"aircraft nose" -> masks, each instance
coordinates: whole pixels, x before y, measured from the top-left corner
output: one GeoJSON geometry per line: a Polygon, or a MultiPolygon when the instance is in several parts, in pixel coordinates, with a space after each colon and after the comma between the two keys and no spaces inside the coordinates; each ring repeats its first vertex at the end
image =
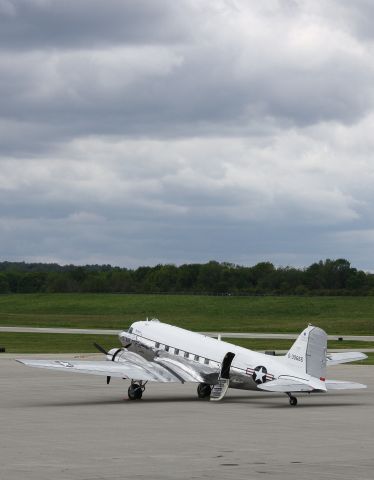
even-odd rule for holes
{"type": "Polygon", "coordinates": [[[123,346],[124,345],[131,343],[133,340],[132,335],[127,333],[128,332],[122,332],[120,335],[120,340],[123,346]]]}

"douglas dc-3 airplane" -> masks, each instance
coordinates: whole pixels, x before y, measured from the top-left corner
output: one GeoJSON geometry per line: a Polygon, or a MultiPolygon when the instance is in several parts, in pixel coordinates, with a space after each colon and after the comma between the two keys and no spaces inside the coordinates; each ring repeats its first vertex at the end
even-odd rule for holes
{"type": "Polygon", "coordinates": [[[17,361],[29,366],[71,372],[106,376],[108,385],[112,376],[132,380],[128,390],[128,398],[135,401],[141,398],[147,382],[198,383],[197,392],[199,398],[209,398],[214,401],[222,400],[229,388],[275,392],[282,392],[288,395],[290,405],[295,406],[298,401],[294,394],[300,392],[326,392],[332,390],[367,388],[358,383],[326,379],[326,366],[355,361],[367,358],[365,354],[357,352],[327,353],[327,335],[322,329],[310,325],[302,332],[286,355],[282,356],[274,356],[257,352],[154,320],[134,322],[129,329],[120,333],[121,348],[114,348],[106,352],[100,345],[94,344],[106,357],[106,361],[86,361],[34,360],[22,359],[17,361]]]}

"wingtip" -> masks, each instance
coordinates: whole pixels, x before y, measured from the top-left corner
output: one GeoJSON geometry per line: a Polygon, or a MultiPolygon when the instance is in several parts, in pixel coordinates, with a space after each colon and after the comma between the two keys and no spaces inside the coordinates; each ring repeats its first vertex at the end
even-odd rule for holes
{"type": "Polygon", "coordinates": [[[21,359],[15,359],[15,361],[24,365],[26,365],[26,364],[25,360],[21,359]]]}

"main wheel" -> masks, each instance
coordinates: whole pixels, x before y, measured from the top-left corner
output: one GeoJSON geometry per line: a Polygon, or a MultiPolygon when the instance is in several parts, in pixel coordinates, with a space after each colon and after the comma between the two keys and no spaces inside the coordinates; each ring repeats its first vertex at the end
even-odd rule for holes
{"type": "Polygon", "coordinates": [[[296,406],[297,404],[297,398],[293,396],[290,396],[289,398],[289,402],[291,406],[296,406]]]}
{"type": "Polygon", "coordinates": [[[128,389],[128,398],[131,400],[138,400],[142,398],[142,389],[140,386],[140,385],[135,383],[135,384],[130,385],[130,386],[128,389]]]}
{"type": "Polygon", "coordinates": [[[211,392],[212,389],[210,385],[205,383],[200,383],[197,388],[197,393],[199,398],[206,398],[210,396],[211,392]]]}

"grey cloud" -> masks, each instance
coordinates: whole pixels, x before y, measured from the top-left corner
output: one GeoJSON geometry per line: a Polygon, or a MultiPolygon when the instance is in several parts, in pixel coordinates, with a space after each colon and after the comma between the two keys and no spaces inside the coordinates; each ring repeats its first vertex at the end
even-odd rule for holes
{"type": "Polygon", "coordinates": [[[323,12],[334,18],[337,24],[344,27],[361,41],[367,42],[372,42],[374,37],[373,26],[374,6],[372,0],[357,0],[354,2],[347,0],[338,0],[340,1],[329,2],[325,2],[322,5],[323,12]]]}
{"type": "Polygon", "coordinates": [[[347,256],[363,268],[373,236],[348,233],[373,231],[373,95],[372,49],[367,37],[356,35],[357,19],[347,11],[371,15],[364,5],[344,5],[337,16],[324,2],[273,2],[269,4],[241,1],[81,2],[42,1],[0,2],[0,96],[0,250],[7,259],[41,259],[80,263],[99,262],[133,266],[146,263],[220,260],[247,263],[270,259],[277,264],[305,265],[326,256],[347,256]]]}
{"type": "Polygon", "coordinates": [[[243,224],[242,222],[232,223],[197,221],[187,222],[170,218],[163,221],[145,221],[124,219],[121,223],[99,220],[81,218],[76,220],[40,219],[28,220],[23,218],[15,225],[7,221],[7,231],[2,228],[0,223],[2,251],[6,251],[9,259],[23,258],[32,261],[40,259],[58,261],[62,263],[111,263],[124,266],[133,266],[172,262],[179,264],[186,262],[204,262],[210,259],[246,264],[253,264],[259,261],[272,261],[278,265],[289,265],[304,266],[325,257],[347,256],[347,250],[356,266],[366,269],[373,269],[374,265],[368,256],[370,245],[355,251],[350,243],[338,241],[331,229],[320,231],[314,228],[286,227],[276,229],[276,242],[274,242],[274,228],[260,223],[243,224]]]}
{"type": "Polygon", "coordinates": [[[177,42],[182,40],[188,33],[185,24],[185,18],[192,14],[187,4],[165,0],[154,2],[143,0],[108,0],[104,2],[99,0],[48,0],[44,1],[32,0],[0,0],[0,48],[28,50],[33,49],[78,48],[93,48],[124,43],[147,44],[177,42]]]}
{"type": "MultiPolygon", "coordinates": [[[[0,30],[4,36],[0,58],[2,108],[0,114],[5,122],[13,125],[13,131],[5,135],[8,151],[39,151],[59,142],[86,135],[112,135],[154,137],[186,137],[198,135],[255,136],[273,131],[274,127],[283,129],[311,125],[323,121],[356,122],[372,109],[374,71],[368,67],[372,59],[371,50],[350,37],[334,23],[329,12],[321,26],[300,7],[289,14],[290,8],[282,9],[282,2],[272,16],[255,2],[246,5],[243,11],[228,8],[229,13],[214,8],[215,3],[200,8],[192,2],[88,2],[65,2],[5,2],[13,7],[13,14],[3,15],[5,24],[0,30]],[[185,36],[182,44],[172,37],[165,44],[154,38],[154,29],[167,34],[175,28],[185,36]],[[126,36],[126,23],[149,38],[148,42],[139,43],[126,36]],[[106,37],[96,25],[107,16],[111,16],[106,37]],[[33,31],[46,33],[39,43],[28,37],[29,25],[33,31]],[[71,43],[69,50],[59,43],[61,34],[71,43]],[[27,47],[17,52],[17,34],[27,47]],[[98,41],[85,42],[90,35],[98,41]],[[57,29],[49,14],[60,24],[57,29]],[[325,24],[335,27],[329,33],[325,24]],[[120,29],[124,37],[115,37],[120,29]],[[45,129],[48,135],[39,134],[45,129]]],[[[319,16],[325,11],[320,7],[319,16]]]]}
{"type": "MultiPolygon", "coordinates": [[[[280,127],[303,126],[329,120],[351,123],[363,117],[372,108],[372,74],[367,71],[366,64],[337,59],[328,66],[311,72],[298,70],[296,66],[286,64],[280,68],[272,68],[270,64],[265,72],[252,75],[244,71],[234,77],[231,72],[235,67],[235,59],[220,57],[219,52],[208,51],[196,58],[190,58],[187,53],[157,50],[143,51],[145,63],[148,54],[159,60],[136,73],[136,61],[129,60],[130,66],[121,68],[111,62],[91,62],[88,57],[50,59],[36,56],[26,57],[25,69],[13,74],[11,65],[3,69],[3,102],[1,114],[8,121],[19,122],[21,131],[26,123],[48,129],[50,133],[45,139],[53,143],[78,136],[115,134],[127,136],[182,137],[205,134],[238,135],[255,135],[280,127]]],[[[122,58],[119,51],[111,54],[126,62],[126,54],[122,58]]],[[[20,140],[16,139],[14,147],[19,148],[20,140]]]]}
{"type": "MultiPolygon", "coordinates": [[[[300,226],[338,224],[357,221],[365,210],[366,204],[371,198],[370,185],[373,173],[368,170],[369,160],[360,167],[365,170],[365,184],[350,161],[350,155],[332,158],[328,149],[320,159],[317,155],[324,144],[305,136],[267,139],[268,145],[253,145],[253,141],[241,139],[199,139],[179,141],[147,141],[132,140],[112,143],[110,138],[105,141],[77,141],[67,149],[55,153],[55,160],[50,164],[49,153],[42,159],[30,159],[26,162],[10,160],[2,162],[3,193],[1,202],[3,214],[12,207],[25,217],[30,211],[39,216],[71,215],[78,210],[92,211],[117,221],[129,218],[157,219],[162,222],[164,218],[182,218],[190,224],[194,218],[213,221],[271,222],[275,228],[290,223],[289,217],[300,226]],[[360,179],[360,191],[356,189],[356,179],[360,179]]],[[[357,134],[364,128],[370,132],[370,123],[357,127],[357,134]]],[[[338,152],[341,147],[340,142],[333,148],[338,152]]]]}

